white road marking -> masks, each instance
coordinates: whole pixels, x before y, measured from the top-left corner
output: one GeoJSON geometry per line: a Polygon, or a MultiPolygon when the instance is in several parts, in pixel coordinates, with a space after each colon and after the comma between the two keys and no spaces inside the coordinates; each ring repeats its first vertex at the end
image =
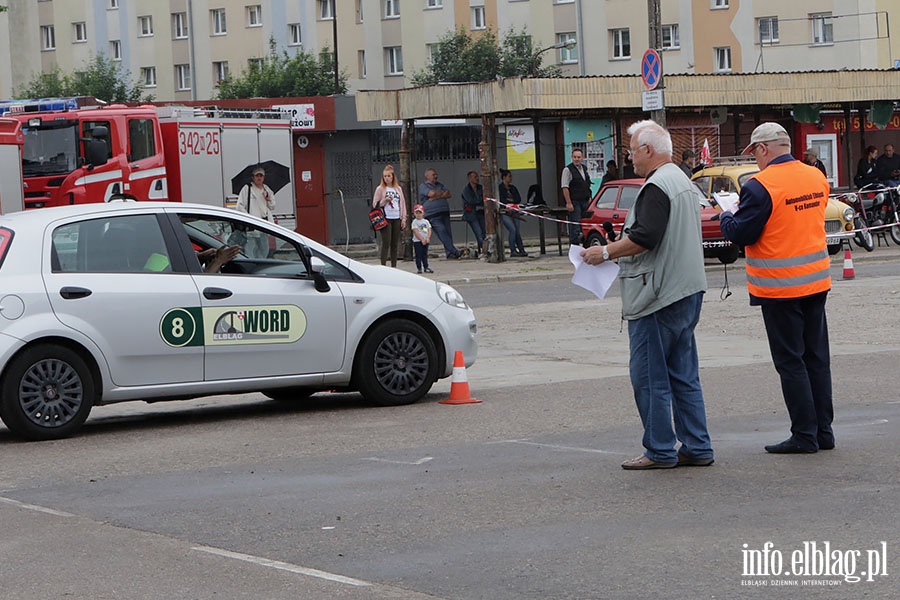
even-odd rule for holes
{"type": "Polygon", "coordinates": [[[73,514],[44,507],[25,503],[4,497],[0,497],[0,502],[2,502],[25,509],[35,511],[62,517],[75,517],[73,514]]]}
{"type": "Polygon", "coordinates": [[[411,465],[418,466],[434,459],[431,457],[424,457],[415,461],[399,461],[391,460],[375,457],[370,457],[365,459],[366,460],[389,463],[394,464],[411,465]]]}
{"type": "Polygon", "coordinates": [[[258,565],[331,581],[359,587],[369,586],[373,585],[368,582],[318,570],[255,556],[204,546],[199,546],[191,549],[198,551],[243,561],[258,565]]]}
{"type": "Polygon", "coordinates": [[[510,440],[501,440],[494,442],[487,442],[492,444],[501,443],[513,443],[548,448],[558,450],[574,451],[581,452],[606,454],[623,455],[623,453],[590,448],[575,447],[551,444],[538,443],[523,439],[512,439],[510,440]]]}

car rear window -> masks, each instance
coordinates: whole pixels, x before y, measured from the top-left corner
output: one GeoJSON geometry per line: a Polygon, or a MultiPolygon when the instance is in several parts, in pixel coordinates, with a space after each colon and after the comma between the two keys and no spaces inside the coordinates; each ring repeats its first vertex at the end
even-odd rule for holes
{"type": "Polygon", "coordinates": [[[0,227],[0,265],[1,267],[8,251],[14,234],[12,230],[6,228],[0,227]]]}

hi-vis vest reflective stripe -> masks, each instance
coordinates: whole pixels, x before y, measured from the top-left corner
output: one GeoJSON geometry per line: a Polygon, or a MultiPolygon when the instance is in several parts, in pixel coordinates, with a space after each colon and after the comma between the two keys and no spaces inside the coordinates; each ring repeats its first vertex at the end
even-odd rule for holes
{"type": "Polygon", "coordinates": [[[772,198],[772,213],[757,242],[745,248],[749,294],[764,298],[801,298],[831,289],[830,262],[827,251],[824,218],[829,192],[829,184],[821,172],[798,161],[791,161],[768,166],[753,177],[763,185],[772,198]]]}

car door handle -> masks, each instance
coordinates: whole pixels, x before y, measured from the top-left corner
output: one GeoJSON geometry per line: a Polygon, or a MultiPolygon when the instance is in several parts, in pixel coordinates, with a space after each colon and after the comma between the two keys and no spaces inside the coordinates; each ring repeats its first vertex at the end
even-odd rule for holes
{"type": "Polygon", "coordinates": [[[92,290],[79,287],[67,286],[60,289],[60,296],[65,299],[78,299],[90,296],[92,294],[92,290]]]}
{"type": "Polygon", "coordinates": [[[224,299],[232,296],[232,292],[226,289],[213,287],[208,287],[203,290],[203,296],[209,300],[213,300],[224,299]]]}

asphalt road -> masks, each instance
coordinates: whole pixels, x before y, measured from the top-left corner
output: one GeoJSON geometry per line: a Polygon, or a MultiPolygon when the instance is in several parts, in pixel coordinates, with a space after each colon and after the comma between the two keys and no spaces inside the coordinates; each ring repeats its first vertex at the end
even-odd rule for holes
{"type": "Polygon", "coordinates": [[[76,439],[21,444],[0,428],[0,532],[0,590],[8,598],[255,598],[440,599],[895,598],[900,594],[900,541],[896,521],[900,397],[896,390],[899,275],[859,274],[854,281],[841,281],[837,265],[829,307],[835,385],[837,450],[806,456],[767,456],[761,446],[787,437],[788,424],[757,308],[748,307],[745,288],[729,273],[733,294],[727,301],[708,293],[698,329],[703,384],[717,459],[714,467],[626,473],[618,464],[640,453],[640,427],[627,378],[627,337],[620,329],[618,299],[572,294],[567,280],[498,284],[491,293],[461,286],[480,320],[480,359],[467,373],[471,391],[482,404],[441,406],[451,384],[441,381],[425,401],[403,408],[369,408],[352,394],[318,398],[306,405],[284,405],[253,395],[151,405],[133,404],[98,408],[76,439]],[[818,576],[812,558],[827,545],[831,574],[818,576]],[[808,569],[811,575],[770,574],[775,567],[808,569]],[[758,563],[749,569],[749,556],[771,568],[766,576],[758,563]]]}

